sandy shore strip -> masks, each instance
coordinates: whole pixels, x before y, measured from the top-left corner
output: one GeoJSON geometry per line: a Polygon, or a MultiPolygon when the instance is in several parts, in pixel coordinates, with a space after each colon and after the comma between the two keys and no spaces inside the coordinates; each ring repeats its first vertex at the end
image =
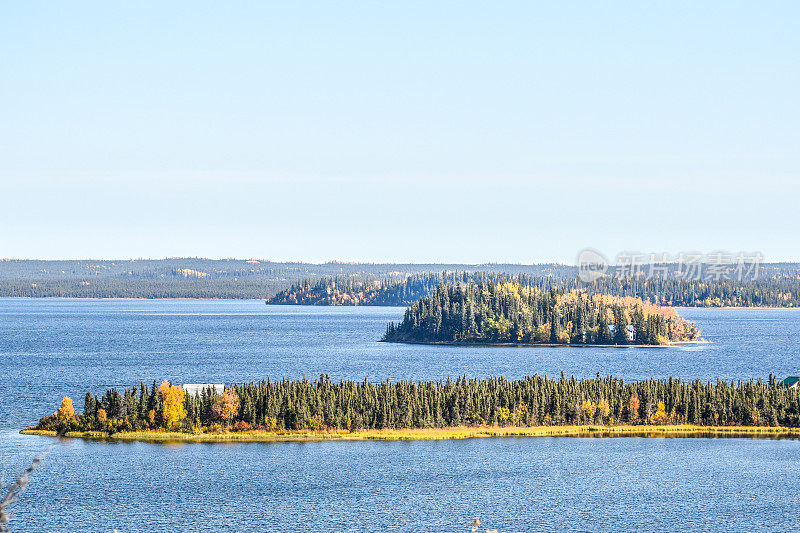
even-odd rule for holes
{"type": "MultiPolygon", "coordinates": [[[[609,437],[680,438],[800,438],[800,428],[758,426],[638,425],[584,425],[579,426],[493,427],[462,427],[419,429],[364,430],[351,432],[345,430],[317,431],[304,430],[290,431],[273,431],[255,430],[238,432],[192,433],[153,431],[119,432],[111,435],[103,432],[74,432],[66,434],[64,438],[75,438],[110,441],[135,441],[159,443],[209,443],[262,442],[343,441],[372,441],[429,440],[504,437],[609,437]]],[[[56,437],[55,431],[24,429],[21,434],[56,437]]]]}

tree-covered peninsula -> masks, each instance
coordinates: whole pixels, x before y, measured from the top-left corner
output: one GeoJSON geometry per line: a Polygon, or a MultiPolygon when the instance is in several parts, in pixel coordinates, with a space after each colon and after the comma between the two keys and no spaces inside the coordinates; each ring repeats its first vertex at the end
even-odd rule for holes
{"type": "Polygon", "coordinates": [[[523,273],[494,272],[480,271],[460,272],[446,271],[441,273],[433,272],[418,273],[404,277],[367,277],[347,276],[325,277],[318,279],[306,279],[293,283],[290,288],[280,291],[273,297],[267,300],[267,304],[282,305],[357,306],[408,306],[426,296],[430,296],[440,284],[491,282],[495,283],[512,282],[527,286],[547,288],[561,283],[560,278],[544,276],[533,276],[523,273]]]}
{"type": "Polygon", "coordinates": [[[402,277],[371,277],[345,276],[310,278],[295,282],[288,288],[280,291],[266,302],[278,305],[292,304],[307,305],[358,306],[382,305],[389,306],[408,306],[425,296],[431,296],[440,283],[499,282],[511,282],[542,289],[557,288],[567,292],[577,290],[593,294],[605,294],[636,297],[662,306],[692,307],[800,307],[800,277],[786,273],[749,281],[644,277],[624,277],[606,276],[591,282],[584,282],[574,276],[549,276],[492,272],[471,271],[467,272],[420,273],[402,277]]]}
{"type": "Polygon", "coordinates": [[[382,340],[392,342],[453,343],[578,344],[609,345],[657,345],[698,340],[699,332],[695,325],[679,316],[674,308],[658,306],[638,298],[603,295],[552,288],[548,290],[517,283],[472,282],[467,284],[440,284],[431,296],[422,298],[407,309],[403,320],[398,326],[391,322],[382,340]]]}
{"type": "MultiPolygon", "coordinates": [[[[293,283],[289,288],[279,292],[266,302],[275,305],[306,305],[337,306],[382,305],[386,306],[407,305],[431,293],[442,281],[442,275],[431,273],[422,273],[406,277],[401,280],[393,278],[361,278],[349,276],[326,277],[319,279],[306,279],[293,283]]],[[[449,278],[454,279],[457,275],[451,274],[449,278]]]]}
{"type": "MultiPolygon", "coordinates": [[[[325,439],[323,432],[399,431],[467,427],[500,428],[541,428],[541,431],[500,433],[493,434],[572,434],[576,431],[552,432],[546,428],[596,425],[612,428],[622,425],[649,428],[667,425],[727,429],[742,426],[784,428],[800,427],[800,393],[771,377],[768,381],[708,382],[668,379],[627,382],[610,376],[587,379],[566,378],[563,373],[559,380],[535,375],[512,381],[503,378],[471,379],[464,377],[442,381],[359,382],[335,381],[324,375],[315,381],[297,380],[265,381],[228,386],[221,395],[210,387],[197,394],[186,394],[182,386],[166,382],[120,391],[112,388],[100,397],[87,392],[82,415],[77,413],[70,398],[65,398],[57,412],[47,416],[27,432],[53,432],[83,436],[131,435],[135,438],[157,438],[159,434],[213,435],[260,432],[265,436],[294,431],[310,431],[325,439]]],[[[440,437],[430,435],[410,438],[455,438],[446,432],[440,437]]]]}

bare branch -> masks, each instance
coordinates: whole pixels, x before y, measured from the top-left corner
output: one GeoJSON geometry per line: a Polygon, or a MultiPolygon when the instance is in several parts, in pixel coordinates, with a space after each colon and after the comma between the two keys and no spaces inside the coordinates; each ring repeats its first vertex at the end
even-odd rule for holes
{"type": "Polygon", "coordinates": [[[0,533],[7,533],[11,530],[8,528],[9,516],[7,512],[7,508],[17,501],[22,493],[30,482],[30,477],[33,472],[50,452],[60,441],[61,435],[58,435],[58,440],[49,446],[41,455],[34,457],[31,465],[20,474],[11,486],[3,500],[0,503],[0,533]]]}

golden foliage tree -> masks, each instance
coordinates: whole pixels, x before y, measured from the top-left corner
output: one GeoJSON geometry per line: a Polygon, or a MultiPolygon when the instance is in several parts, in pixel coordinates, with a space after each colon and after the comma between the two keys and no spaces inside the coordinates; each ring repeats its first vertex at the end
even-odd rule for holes
{"type": "Polygon", "coordinates": [[[222,396],[214,403],[213,410],[216,416],[223,419],[228,424],[238,414],[240,402],[237,394],[232,388],[228,388],[224,392],[222,396]]]}
{"type": "Polygon", "coordinates": [[[107,413],[105,409],[99,408],[96,414],[97,421],[104,422],[107,420],[107,413]]]}
{"type": "Polygon", "coordinates": [[[586,418],[587,423],[592,421],[597,410],[597,404],[587,399],[582,403],[580,407],[586,418]]]}
{"type": "Polygon", "coordinates": [[[166,380],[160,385],[160,390],[162,397],[163,404],[162,417],[165,427],[169,428],[173,428],[186,418],[187,414],[186,410],[184,406],[185,394],[183,388],[177,385],[172,385],[166,380]]]}
{"type": "Polygon", "coordinates": [[[57,414],[60,419],[70,419],[75,416],[75,412],[74,408],[73,403],[70,397],[64,397],[62,401],[61,406],[58,410],[57,414]]]}
{"type": "Polygon", "coordinates": [[[669,423],[669,416],[665,410],[665,405],[663,401],[659,401],[658,406],[656,412],[650,415],[650,420],[651,424],[662,425],[669,423]]]}
{"type": "Polygon", "coordinates": [[[502,425],[506,425],[511,417],[512,415],[510,409],[503,407],[498,408],[498,419],[502,425]]]}
{"type": "Polygon", "coordinates": [[[636,422],[639,417],[640,401],[636,395],[631,395],[629,402],[629,418],[631,422],[636,422]]]}
{"type": "Polygon", "coordinates": [[[597,405],[597,409],[602,422],[608,417],[611,411],[609,402],[605,399],[601,399],[597,405]]]}
{"type": "Polygon", "coordinates": [[[516,412],[515,410],[513,418],[513,424],[516,426],[523,426],[528,413],[528,408],[526,403],[522,402],[517,406],[516,412]]]}

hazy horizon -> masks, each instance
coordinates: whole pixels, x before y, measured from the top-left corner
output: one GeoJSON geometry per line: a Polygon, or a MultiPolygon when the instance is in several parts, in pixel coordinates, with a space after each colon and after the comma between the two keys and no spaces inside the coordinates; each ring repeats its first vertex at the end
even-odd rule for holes
{"type": "MultiPolygon", "coordinates": [[[[418,266],[422,265],[441,266],[459,265],[470,266],[506,265],[517,266],[529,266],[552,265],[575,267],[577,262],[542,261],[526,263],[520,262],[496,261],[465,262],[455,261],[354,261],[343,259],[332,259],[320,261],[312,261],[300,259],[284,259],[249,257],[216,257],[194,256],[168,256],[166,257],[106,257],[42,258],[4,257],[0,258],[0,263],[8,261],[48,261],[52,262],[65,261],[101,261],[105,262],[124,261],[158,261],[181,260],[234,261],[256,261],[265,263],[321,265],[331,264],[354,265],[409,265],[418,266]]],[[[780,264],[786,263],[793,264],[800,264],[800,260],[772,260],[766,257],[763,261],[759,261],[759,265],[780,264]]],[[[677,259],[673,258],[663,263],[668,264],[678,263],[677,259]]],[[[615,264],[613,256],[609,258],[611,267],[615,264]]],[[[708,257],[701,260],[708,261],[708,257]]]]}

